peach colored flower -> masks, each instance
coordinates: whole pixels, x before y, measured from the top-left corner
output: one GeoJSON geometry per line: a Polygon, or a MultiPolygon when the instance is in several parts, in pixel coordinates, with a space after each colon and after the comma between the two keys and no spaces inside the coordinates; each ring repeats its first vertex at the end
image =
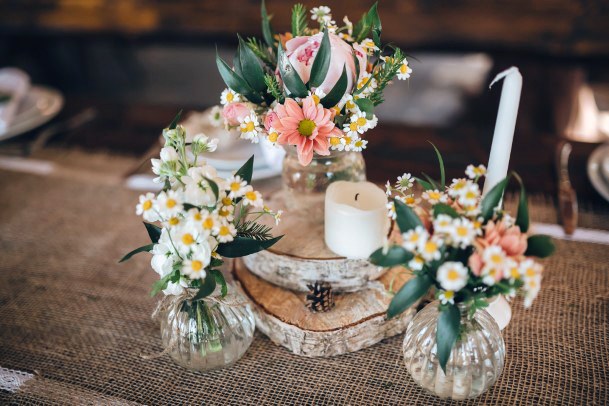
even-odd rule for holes
{"type": "Polygon", "coordinates": [[[499,245],[505,252],[509,256],[518,256],[523,255],[527,248],[527,236],[521,232],[519,227],[514,225],[508,227],[502,220],[497,223],[490,221],[484,226],[484,237],[476,239],[476,244],[478,247],[485,248],[491,245],[499,245]]]}
{"type": "Polygon", "coordinates": [[[323,108],[322,104],[316,104],[311,95],[303,100],[302,108],[294,99],[286,99],[283,105],[279,104],[275,107],[275,111],[277,118],[274,122],[274,127],[279,134],[278,141],[281,144],[297,145],[297,150],[299,161],[304,167],[312,161],[314,151],[320,155],[329,155],[329,137],[341,137],[343,134],[334,124],[331,119],[332,115],[331,110],[323,108]]]}
{"type": "Polygon", "coordinates": [[[275,112],[271,111],[265,117],[264,122],[264,126],[267,131],[271,128],[275,128],[275,124],[278,118],[277,114],[275,112]]]}
{"type": "Polygon", "coordinates": [[[483,267],[484,266],[483,261],[480,255],[476,252],[475,252],[469,257],[468,262],[468,264],[474,275],[479,276],[481,275],[483,267]]]}
{"type": "Polygon", "coordinates": [[[222,114],[225,120],[225,123],[230,126],[236,126],[240,124],[239,120],[245,117],[250,114],[250,108],[244,103],[238,102],[230,103],[224,106],[222,114]]]}

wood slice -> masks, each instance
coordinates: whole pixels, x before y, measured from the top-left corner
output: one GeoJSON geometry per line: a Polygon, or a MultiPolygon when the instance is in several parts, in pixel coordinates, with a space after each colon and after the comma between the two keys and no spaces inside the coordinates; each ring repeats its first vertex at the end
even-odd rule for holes
{"type": "Polygon", "coordinates": [[[277,287],[250,272],[241,260],[234,260],[233,275],[236,283],[252,303],[257,327],[276,344],[283,346],[295,354],[310,357],[328,357],[356,351],[371,346],[383,339],[403,332],[415,313],[415,305],[394,319],[387,320],[385,314],[392,297],[387,291],[390,285],[396,291],[412,277],[404,268],[393,268],[376,281],[371,282],[361,291],[350,293],[335,294],[335,306],[332,310],[322,313],[313,313],[306,306],[306,294],[277,287]]]}
{"type": "MultiPolygon", "coordinates": [[[[279,225],[273,228],[273,235],[285,235],[282,239],[270,249],[248,256],[243,259],[249,270],[258,276],[276,285],[289,289],[304,292],[308,290],[307,285],[319,281],[328,282],[336,292],[353,292],[361,289],[370,282],[377,279],[387,271],[383,268],[375,266],[364,259],[349,259],[333,253],[326,245],[324,239],[324,228],[323,221],[319,223],[312,222],[305,216],[292,215],[287,210],[279,225]]],[[[278,192],[267,200],[267,204],[274,209],[284,207],[282,193],[278,192]]],[[[352,238],[345,235],[345,239],[352,238]]]]}

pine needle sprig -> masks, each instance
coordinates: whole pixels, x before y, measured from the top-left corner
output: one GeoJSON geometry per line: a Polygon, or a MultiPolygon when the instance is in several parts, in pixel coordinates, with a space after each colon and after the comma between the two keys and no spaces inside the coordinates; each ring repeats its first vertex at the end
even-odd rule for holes
{"type": "Polygon", "coordinates": [[[304,35],[307,28],[307,11],[306,7],[302,4],[298,3],[293,6],[292,11],[292,19],[291,24],[293,37],[296,37],[304,35]]]}
{"type": "Polygon", "coordinates": [[[274,75],[266,74],[264,78],[265,83],[267,87],[267,91],[280,103],[284,103],[284,96],[279,84],[275,76],[274,75]]]}
{"type": "Polygon", "coordinates": [[[272,228],[268,226],[252,221],[246,221],[238,225],[237,230],[237,236],[249,238],[254,239],[260,241],[265,241],[273,238],[272,232],[272,228]]]}
{"type": "Polygon", "coordinates": [[[403,61],[405,57],[401,49],[396,47],[393,55],[382,67],[376,77],[377,83],[377,88],[367,97],[373,102],[375,106],[380,104],[384,101],[383,94],[384,89],[398,73],[403,61]]]}
{"type": "Polygon", "coordinates": [[[255,38],[247,38],[246,43],[250,49],[254,52],[255,55],[259,58],[266,64],[269,69],[274,70],[276,65],[276,61],[275,57],[263,43],[259,40],[255,38]]]}

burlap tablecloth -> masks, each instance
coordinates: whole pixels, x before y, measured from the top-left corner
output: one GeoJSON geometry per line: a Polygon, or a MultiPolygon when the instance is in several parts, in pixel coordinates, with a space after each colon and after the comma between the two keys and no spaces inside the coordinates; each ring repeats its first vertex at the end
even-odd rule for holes
{"type": "MultiPolygon", "coordinates": [[[[143,360],[139,354],[161,351],[158,327],[149,317],[157,301],[147,295],[155,278],[145,254],[126,264],[119,265],[116,260],[128,250],[147,242],[145,232],[133,210],[138,194],[120,187],[0,172],[0,366],[35,374],[15,392],[0,391],[0,403],[15,404],[347,404],[434,404],[443,403],[419,389],[408,375],[401,358],[401,335],[359,352],[328,359],[312,359],[295,356],[258,333],[246,356],[230,369],[201,374],[186,370],[174,364],[168,356],[153,360],[143,360]]],[[[514,318],[504,333],[507,350],[506,366],[500,381],[485,394],[470,403],[505,404],[606,404],[609,400],[609,268],[609,246],[559,241],[557,255],[546,262],[547,268],[540,297],[528,312],[518,302],[513,306],[514,318]]],[[[556,214],[544,203],[533,206],[533,219],[551,220],[556,214]]],[[[607,216],[583,215],[592,224],[606,224],[607,216]]]]}

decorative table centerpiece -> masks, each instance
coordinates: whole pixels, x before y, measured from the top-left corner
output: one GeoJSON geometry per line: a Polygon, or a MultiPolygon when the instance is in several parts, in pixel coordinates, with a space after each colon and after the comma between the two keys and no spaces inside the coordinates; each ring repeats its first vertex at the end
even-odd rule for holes
{"type": "Polygon", "coordinates": [[[253,340],[254,318],[246,299],[229,285],[219,268],[223,263],[223,258],[237,258],[269,248],[282,237],[272,237],[270,228],[257,222],[260,217],[269,217],[278,222],[280,214],[272,211],[264,205],[260,193],[250,186],[253,168],[253,157],[229,179],[219,178],[214,168],[206,164],[200,154],[215,151],[217,140],[210,140],[204,134],[196,135],[188,142],[183,128],[178,124],[179,115],[163,133],[165,144],[158,159],[152,159],[153,172],[158,175],[157,181],[163,185],[163,190],[156,195],[151,192],[141,196],[135,212],[143,217],[151,243],[134,250],[123,257],[122,262],[141,252],[153,253],[151,264],[160,277],[151,291],[153,296],[162,291],[165,295],[152,316],[160,321],[162,341],[165,349],[161,354],[168,353],[179,364],[189,369],[206,370],[228,366],[235,362],[245,353],[253,340]]]}

